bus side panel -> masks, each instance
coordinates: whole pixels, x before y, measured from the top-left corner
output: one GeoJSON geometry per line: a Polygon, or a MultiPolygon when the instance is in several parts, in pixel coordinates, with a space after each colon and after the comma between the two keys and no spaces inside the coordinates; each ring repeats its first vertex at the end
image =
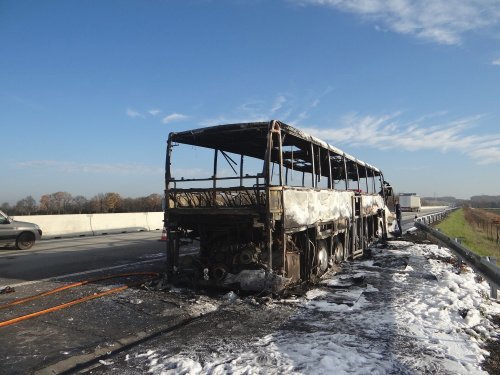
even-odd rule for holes
{"type": "Polygon", "coordinates": [[[375,195],[363,195],[362,203],[362,207],[364,215],[367,216],[371,215],[375,215],[379,209],[384,209],[385,205],[384,202],[383,197],[377,194],[375,195]]]}
{"type": "Polygon", "coordinates": [[[340,219],[349,219],[352,215],[352,198],[355,194],[350,191],[317,190],[294,188],[285,188],[284,193],[284,222],[285,230],[296,228],[301,228],[324,222],[331,222],[340,219]]]}

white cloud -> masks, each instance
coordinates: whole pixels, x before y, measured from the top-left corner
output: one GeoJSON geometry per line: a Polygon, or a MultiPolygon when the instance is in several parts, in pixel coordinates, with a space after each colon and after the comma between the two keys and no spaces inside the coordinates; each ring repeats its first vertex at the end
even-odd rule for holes
{"type": "Polygon", "coordinates": [[[249,100],[244,103],[238,106],[237,110],[241,112],[249,113],[251,114],[258,113],[262,112],[264,105],[265,107],[265,102],[261,100],[249,100]]]}
{"type": "MultiPolygon", "coordinates": [[[[357,14],[370,21],[380,23],[386,28],[395,32],[414,36],[441,44],[454,45],[460,44],[464,33],[500,24],[500,2],[496,0],[290,0],[301,5],[311,5],[328,6],[343,11],[357,14]]],[[[376,29],[381,29],[377,24],[376,29]]]]}
{"type": "Polygon", "coordinates": [[[176,121],[179,121],[187,119],[189,116],[182,114],[176,113],[172,113],[172,114],[165,116],[162,121],[165,124],[176,121]]]}
{"type": "Polygon", "coordinates": [[[141,113],[136,111],[129,108],[126,111],[126,115],[129,117],[134,118],[141,117],[145,117],[141,113]]]}
{"type": "Polygon", "coordinates": [[[436,125],[426,125],[429,119],[436,118],[439,114],[424,116],[409,123],[402,122],[400,113],[376,117],[368,116],[348,115],[342,119],[343,127],[332,129],[306,128],[304,130],[320,138],[337,144],[342,143],[354,146],[368,146],[380,149],[392,149],[412,151],[429,150],[436,150],[444,152],[455,151],[465,154],[480,164],[500,163],[500,134],[474,135],[467,134],[468,130],[478,125],[482,116],[479,115],[452,121],[446,120],[436,125]]]}
{"type": "Polygon", "coordinates": [[[239,106],[229,115],[221,115],[217,117],[201,121],[200,126],[211,126],[223,124],[260,121],[268,121],[274,119],[281,120],[298,127],[319,138],[335,144],[344,144],[352,146],[371,147],[383,150],[393,149],[411,151],[434,150],[444,152],[458,152],[466,155],[480,164],[500,163],[500,134],[471,135],[471,129],[479,126],[482,115],[450,120],[450,115],[446,110],[423,115],[410,121],[404,121],[401,112],[379,116],[360,116],[356,114],[347,115],[342,118],[340,127],[327,129],[322,126],[305,128],[304,124],[309,117],[310,112],[316,109],[320,104],[322,98],[333,90],[330,88],[323,93],[308,100],[309,104],[303,105],[298,105],[292,96],[278,95],[265,110],[265,101],[259,100],[249,101],[239,106]],[[277,115],[271,118],[270,114],[277,115]]]}
{"type": "Polygon", "coordinates": [[[316,99],[311,103],[310,107],[313,108],[317,107],[320,103],[320,99],[316,99]]]}
{"type": "Polygon", "coordinates": [[[211,126],[232,123],[259,122],[269,121],[274,119],[283,121],[292,124],[296,124],[300,125],[301,121],[309,117],[309,112],[319,106],[321,99],[330,93],[333,89],[329,87],[318,95],[317,94],[308,99],[308,104],[297,103],[297,98],[290,94],[279,94],[269,100],[250,100],[240,105],[233,111],[229,114],[220,115],[213,118],[204,119],[198,123],[203,126],[211,126]]]}
{"type": "Polygon", "coordinates": [[[492,65],[496,65],[500,66],[500,58],[496,59],[491,62],[492,65]]]}
{"type": "MultiPolygon", "coordinates": [[[[145,114],[135,110],[129,108],[126,110],[126,114],[128,117],[135,118],[144,118],[146,117],[145,114]]],[[[144,112],[152,116],[156,116],[160,114],[162,110],[154,108],[144,112]]]]}
{"type": "Polygon", "coordinates": [[[118,164],[96,163],[91,163],[87,164],[68,161],[46,160],[30,160],[16,163],[17,168],[30,169],[34,169],[38,170],[43,169],[56,171],[62,173],[80,173],[103,174],[134,175],[160,175],[164,172],[161,168],[157,168],[139,164],[118,164]]]}
{"type": "Polygon", "coordinates": [[[199,122],[199,125],[203,127],[207,127],[214,126],[222,124],[227,124],[231,122],[232,121],[228,121],[226,117],[222,116],[218,116],[220,117],[212,118],[208,118],[203,120],[199,122]]]}
{"type": "Polygon", "coordinates": [[[226,124],[248,123],[251,122],[263,122],[271,120],[266,116],[244,116],[246,115],[235,115],[227,116],[223,115],[212,118],[208,118],[203,120],[198,123],[204,127],[226,124]]]}
{"type": "Polygon", "coordinates": [[[270,111],[271,115],[275,113],[283,107],[287,100],[285,96],[281,95],[277,96],[273,105],[270,111]]]}
{"type": "Polygon", "coordinates": [[[205,119],[199,122],[201,126],[213,126],[223,124],[254,122],[262,122],[274,119],[281,120],[285,120],[292,111],[284,106],[289,102],[286,96],[282,94],[275,97],[272,101],[258,100],[249,100],[239,106],[229,114],[219,115],[213,118],[205,119]]]}
{"type": "Polygon", "coordinates": [[[295,118],[289,121],[290,125],[299,126],[300,126],[303,121],[308,118],[308,111],[306,110],[301,112],[295,117],[295,118]]]}

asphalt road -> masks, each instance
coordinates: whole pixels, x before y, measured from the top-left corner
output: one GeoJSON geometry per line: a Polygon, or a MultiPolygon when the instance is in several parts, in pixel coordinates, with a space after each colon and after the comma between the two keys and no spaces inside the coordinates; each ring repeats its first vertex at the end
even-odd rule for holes
{"type": "Polygon", "coordinates": [[[110,235],[95,237],[85,237],[51,240],[43,240],[39,242],[30,250],[17,250],[12,248],[0,247],[0,287],[30,281],[51,278],[59,276],[99,269],[123,266],[129,264],[138,264],[156,260],[160,263],[165,254],[165,242],[159,241],[161,233],[157,231],[110,235]]]}
{"type": "MultiPolygon", "coordinates": [[[[5,247],[0,247],[0,287],[24,282],[49,278],[92,270],[143,262],[156,259],[163,259],[165,252],[165,242],[159,241],[161,233],[157,231],[109,235],[94,237],[85,237],[50,240],[43,240],[37,243],[32,249],[22,251],[5,247]]],[[[403,212],[403,230],[407,230],[412,227],[415,215],[421,216],[442,210],[441,208],[425,208],[419,213],[403,212]]]]}

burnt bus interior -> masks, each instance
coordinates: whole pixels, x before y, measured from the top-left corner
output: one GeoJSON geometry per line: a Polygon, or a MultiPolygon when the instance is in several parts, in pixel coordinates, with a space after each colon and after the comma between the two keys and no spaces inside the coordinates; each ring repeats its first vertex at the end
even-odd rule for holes
{"type": "Polygon", "coordinates": [[[261,270],[281,276],[291,283],[311,280],[322,275],[334,263],[361,256],[365,247],[373,241],[386,235],[385,211],[382,206],[369,212],[363,209],[363,199],[370,199],[384,202],[389,191],[381,173],[377,168],[360,161],[336,148],[293,127],[277,121],[223,125],[170,134],[168,139],[165,175],[165,221],[167,229],[167,270],[170,277],[175,278],[182,274],[203,283],[222,285],[229,274],[235,275],[244,270],[261,270]],[[177,170],[176,154],[181,145],[192,155],[198,147],[204,150],[195,160],[206,166],[190,176],[188,171],[177,170]],[[199,242],[199,254],[179,258],[180,245],[199,242]],[[314,218],[301,218],[311,212],[325,209],[342,213],[314,218]],[[324,207],[327,200],[334,206],[338,203],[344,207],[340,211],[335,207],[324,207]]]}

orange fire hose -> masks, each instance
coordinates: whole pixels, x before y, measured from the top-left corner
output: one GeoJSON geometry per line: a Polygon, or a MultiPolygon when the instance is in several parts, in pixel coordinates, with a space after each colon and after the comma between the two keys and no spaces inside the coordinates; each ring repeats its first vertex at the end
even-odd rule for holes
{"type": "MultiPolygon", "coordinates": [[[[99,293],[94,294],[84,297],[65,303],[32,313],[8,320],[0,322],[0,328],[49,313],[97,298],[124,290],[134,285],[140,285],[143,281],[130,285],[124,285],[99,293]]],[[[156,277],[160,274],[151,272],[140,272],[136,273],[119,274],[92,279],[74,283],[32,296],[17,300],[1,306],[0,309],[27,302],[41,297],[59,292],[71,288],[88,284],[94,282],[113,278],[133,276],[147,276],[156,277]]]]}
{"type": "Polygon", "coordinates": [[[72,288],[85,285],[91,283],[104,280],[115,278],[134,276],[159,276],[159,273],[149,272],[135,272],[137,273],[116,274],[82,281],[73,283],[63,286],[35,295],[13,301],[4,305],[0,305],[0,310],[11,306],[21,304],[45,296],[49,295],[72,288]]]}

